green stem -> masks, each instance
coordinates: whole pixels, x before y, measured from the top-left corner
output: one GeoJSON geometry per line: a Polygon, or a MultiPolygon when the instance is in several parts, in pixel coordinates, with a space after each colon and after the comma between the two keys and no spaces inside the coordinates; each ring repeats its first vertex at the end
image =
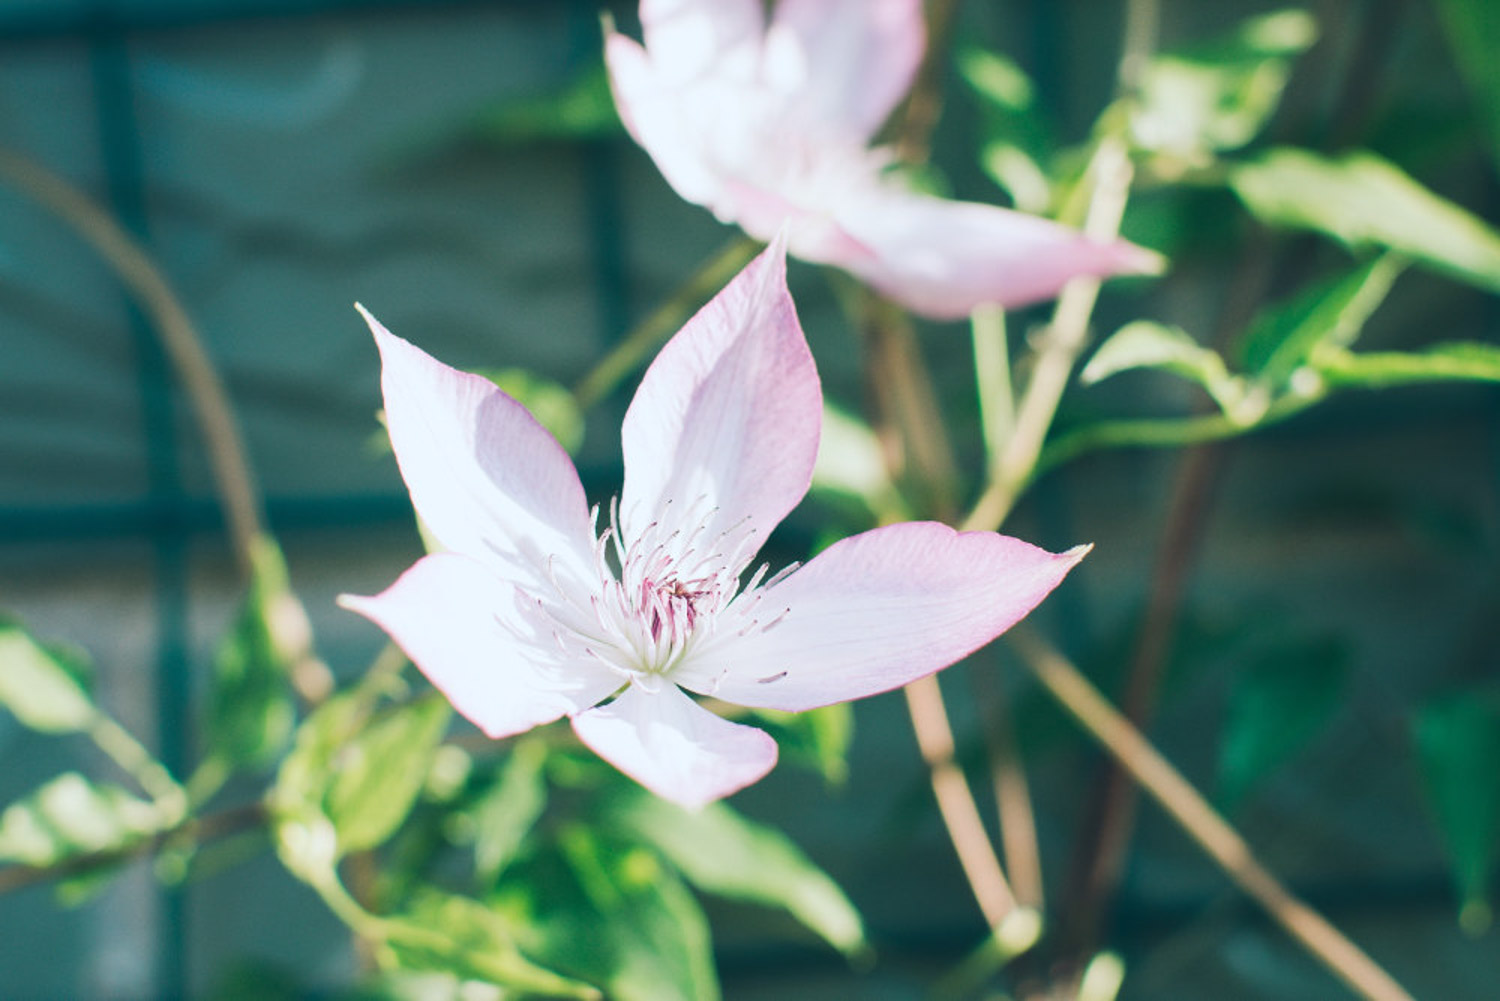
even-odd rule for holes
{"type": "Polygon", "coordinates": [[[982,305],[971,315],[971,330],[982,433],[990,477],[996,476],[1002,453],[1014,430],[1015,418],[1015,403],[1009,357],[1005,311],[997,305],[982,305]]]}
{"type": "Polygon", "coordinates": [[[763,245],[749,237],[737,236],[724,246],[666,301],[641,321],[574,386],[573,395],[580,409],[587,410],[602,400],[622,381],[640,366],[645,358],[679,328],[687,318],[753,258],[763,245]]]}
{"type": "MultiPolygon", "coordinates": [[[[1099,278],[1085,276],[1072,279],[1060,293],[1051,322],[1044,335],[1016,413],[1014,427],[994,468],[991,483],[962,526],[966,529],[996,529],[1004,522],[1027,483],[1033,478],[1044,441],[1077,358],[1087,344],[1089,323],[1101,283],[1099,278]]],[[[1130,187],[1132,168],[1124,141],[1118,135],[1101,138],[1090,167],[1094,187],[1084,231],[1097,240],[1112,240],[1118,233],[1130,187]]]]}
{"type": "Polygon", "coordinates": [[[186,800],[183,788],[173,778],[130,733],[108,716],[99,713],[88,730],[88,735],[101,750],[132,777],[164,813],[166,824],[174,824],[181,820],[186,808],[186,800]]]}

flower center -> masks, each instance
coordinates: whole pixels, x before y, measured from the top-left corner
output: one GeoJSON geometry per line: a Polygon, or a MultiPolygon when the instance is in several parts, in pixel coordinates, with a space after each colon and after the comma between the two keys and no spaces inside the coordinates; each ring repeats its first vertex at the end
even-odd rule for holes
{"type": "Polygon", "coordinates": [[[671,682],[672,674],[684,660],[711,647],[721,637],[771,629],[787,614],[785,608],[768,615],[760,606],[763,585],[768,588],[796,569],[796,563],[767,579],[768,566],[761,565],[742,586],[741,576],[757,549],[754,530],[744,521],[728,525],[715,524],[717,512],[702,499],[685,507],[666,501],[659,518],[639,527],[629,539],[622,533],[617,505],[611,505],[609,524],[598,536],[593,549],[598,588],[549,570],[551,596],[527,596],[526,606],[535,610],[541,628],[551,635],[562,658],[586,658],[602,665],[626,682],[654,692],[671,682]]]}
{"type": "Polygon", "coordinates": [[[660,582],[644,578],[640,583],[634,606],[645,624],[653,641],[674,646],[691,635],[701,614],[697,606],[699,602],[710,603],[715,594],[714,582],[706,578],[689,581],[673,578],[660,582]]]}

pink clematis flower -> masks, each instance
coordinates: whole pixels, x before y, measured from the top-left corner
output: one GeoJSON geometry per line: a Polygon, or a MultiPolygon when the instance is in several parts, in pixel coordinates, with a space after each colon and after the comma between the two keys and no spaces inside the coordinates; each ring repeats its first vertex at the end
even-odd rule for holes
{"type": "Polygon", "coordinates": [[[943,320],[963,317],[984,302],[1013,307],[1052,297],[1071,277],[1159,270],[1158,256],[1122,240],[1101,242],[1042,218],[989,205],[943,199],[910,191],[887,173],[889,151],[869,148],[869,142],[913,82],[926,44],[921,0],[779,0],[767,25],[763,0],[640,0],[645,46],[611,30],[605,51],[616,102],[624,123],[679,195],[765,241],[790,224],[790,251],[802,259],[842,267],[915,312],[943,320]]]}
{"type": "Polygon", "coordinates": [[[1057,555],[994,533],[960,533],[938,523],[901,523],[844,539],[797,569],[747,572],[767,536],[808,490],[820,433],[822,391],[786,283],[781,242],[757,258],[667,344],[646,374],[623,422],[624,486],[601,533],[569,456],[523,407],[485,379],[445,367],[365,314],[381,352],[386,420],[398,463],[418,514],[445,550],[423,557],[380,596],[339,599],[384,628],[459,711],[492,737],[509,736],[567,715],[583,743],[648,789],[686,806],[704,805],[761,778],[777,760],[776,744],[765,731],[722,719],[685,693],[692,692],[746,706],[797,711],[884,692],[941,669],[987,643],[1033,609],[1083,556],[1084,548],[1057,555]]]}

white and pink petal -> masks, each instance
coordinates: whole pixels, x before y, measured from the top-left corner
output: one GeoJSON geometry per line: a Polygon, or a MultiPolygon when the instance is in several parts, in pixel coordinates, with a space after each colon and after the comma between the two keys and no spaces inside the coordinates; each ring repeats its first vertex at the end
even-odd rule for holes
{"type": "Polygon", "coordinates": [[[707,543],[740,551],[748,540],[746,559],[807,492],[817,451],[821,421],[821,390],[816,369],[786,286],[784,250],[779,240],[744,269],[665,346],[646,373],[624,419],[622,433],[625,475],[620,508],[627,543],[650,531],[659,539],[681,530],[667,548],[707,543]]]}
{"type": "Polygon", "coordinates": [[[514,588],[479,562],[455,553],[439,553],[422,558],[379,596],[340,595],[339,603],[376,623],[394,639],[429,680],[467,718],[492,738],[505,737],[589,708],[611,695],[622,679],[599,665],[570,662],[563,671],[541,659],[547,652],[543,644],[520,629],[514,588]]]}
{"type": "Polygon", "coordinates": [[[1053,297],[1072,277],[1154,273],[1160,269],[1160,256],[1123,240],[1098,241],[1064,225],[1036,216],[991,205],[948,200],[902,190],[890,185],[850,187],[856,194],[839,205],[834,214],[841,227],[872,253],[832,262],[844,267],[890,298],[913,311],[937,319],[960,319],[984,303],[1014,308],[1053,297]]]}
{"type": "Polygon", "coordinates": [[[785,96],[788,110],[819,130],[867,144],[913,84],[927,44],[922,0],[778,0],[766,37],[763,73],[766,84],[785,96]]]}
{"type": "Polygon", "coordinates": [[[653,793],[688,808],[696,808],[726,796],[764,777],[777,761],[777,745],[765,731],[727,721],[700,706],[675,686],[668,684],[653,693],[632,685],[613,701],[573,717],[572,724],[582,743],[653,793]]]}
{"type": "Polygon", "coordinates": [[[485,563],[509,579],[533,583],[550,571],[585,580],[592,569],[592,525],[581,483],[567,453],[527,410],[485,378],[450,368],[387,330],[360,306],[381,353],[385,421],[395,455],[415,508],[429,532],[446,548],[485,563]]]}
{"type": "Polygon", "coordinates": [[[639,10],[646,50],[663,80],[678,85],[686,85],[706,75],[746,75],[754,69],[764,32],[763,0],[641,0],[639,10]]]}
{"type": "Polygon", "coordinates": [[[1056,555],[1014,538],[988,532],[958,532],[940,523],[916,522],[886,526],[837,542],[780,582],[744,596],[717,624],[718,632],[673,678],[689,689],[743,706],[798,711],[864,697],[897,688],[953,664],[1002,634],[1040,603],[1088,551],[1086,546],[1056,555]]]}
{"type": "Polygon", "coordinates": [[[710,163],[706,153],[709,137],[696,119],[693,93],[665,78],[639,44],[621,34],[611,32],[606,40],[605,53],[615,105],[629,133],[651,158],[676,193],[685,200],[698,205],[712,205],[719,197],[722,182],[718,169],[710,163]]]}

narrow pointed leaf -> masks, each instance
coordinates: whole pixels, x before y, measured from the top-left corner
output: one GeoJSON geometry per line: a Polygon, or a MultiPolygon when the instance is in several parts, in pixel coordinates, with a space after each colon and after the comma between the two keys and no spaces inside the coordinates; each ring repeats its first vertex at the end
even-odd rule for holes
{"type": "Polygon", "coordinates": [[[615,816],[621,825],[658,848],[699,890],[729,898],[782,909],[841,951],[854,954],[866,948],[861,917],[839,887],[780,831],[752,821],[720,802],[692,813],[655,798],[633,795],[615,816]]]}
{"type": "Polygon", "coordinates": [[[1283,388],[1316,351],[1326,346],[1349,347],[1358,339],[1368,318],[1384,300],[1396,277],[1404,270],[1405,262],[1398,256],[1387,254],[1368,262],[1342,278],[1312,286],[1286,302],[1276,304],[1256,316],[1240,340],[1238,352],[1247,371],[1275,389],[1283,388]]]}
{"type": "Polygon", "coordinates": [[[1500,696],[1493,690],[1477,690],[1433,700],[1421,709],[1412,725],[1417,760],[1433,814],[1448,850],[1454,877],[1466,914],[1484,914],[1488,909],[1484,903],[1500,846],[1500,696]]]}
{"type": "Polygon", "coordinates": [[[1231,169],[1229,185],[1255,216],[1270,224],[1316,231],[1337,239],[1355,251],[1370,248],[1394,250],[1452,277],[1500,293],[1500,231],[1451,201],[1437,195],[1395,165],[1365,150],[1331,158],[1293,148],[1277,148],[1231,169]]]}
{"type": "Polygon", "coordinates": [[[1250,791],[1318,734],[1337,710],[1343,689],[1347,663],[1345,651],[1335,643],[1321,642],[1312,644],[1286,643],[1261,655],[1241,672],[1231,693],[1228,717],[1219,753],[1218,784],[1219,800],[1228,811],[1236,808],[1250,791]]]}

